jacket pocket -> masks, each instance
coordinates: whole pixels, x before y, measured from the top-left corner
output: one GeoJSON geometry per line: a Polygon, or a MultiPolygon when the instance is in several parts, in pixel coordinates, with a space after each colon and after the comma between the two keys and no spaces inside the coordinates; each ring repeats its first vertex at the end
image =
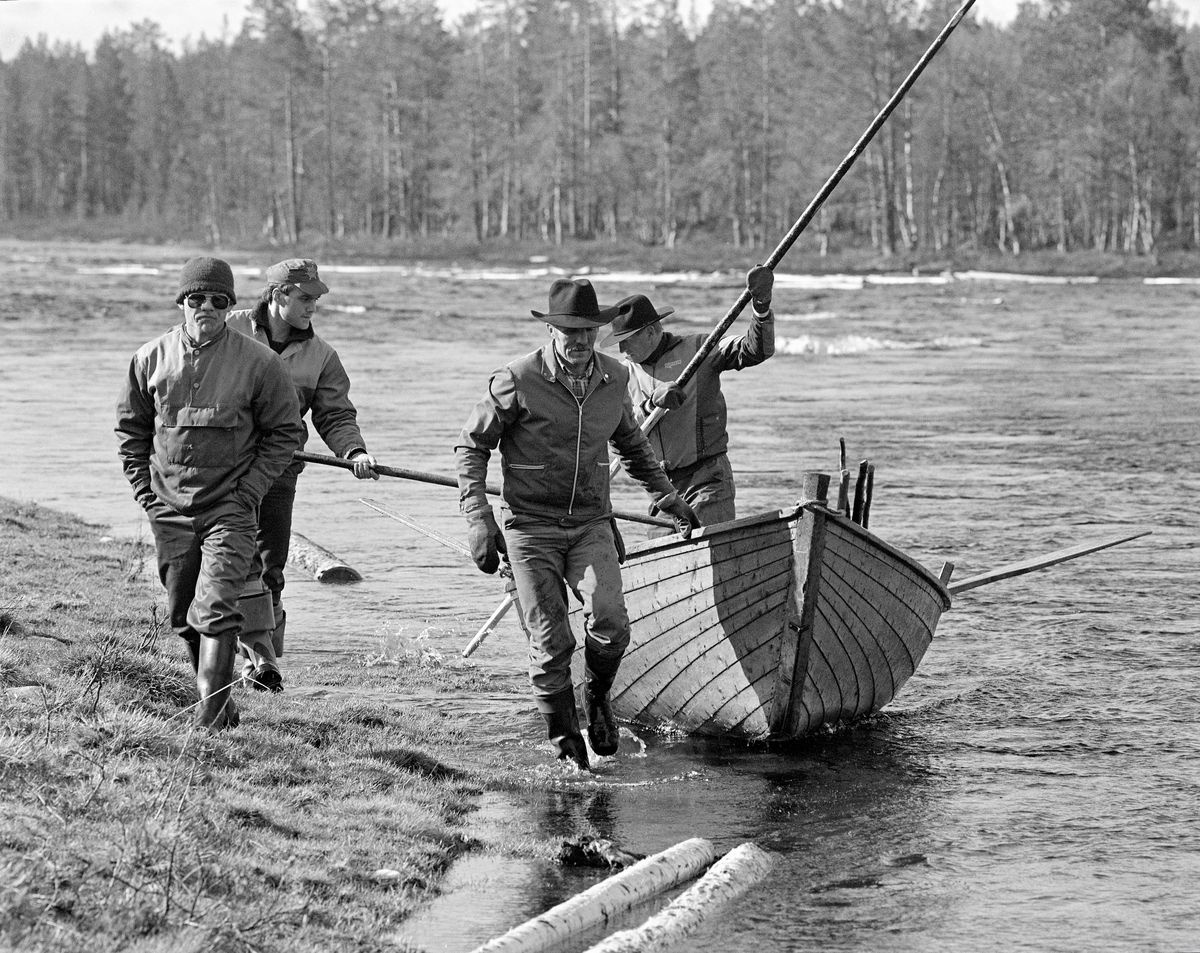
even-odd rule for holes
{"type": "Polygon", "coordinates": [[[166,457],[168,463],[190,468],[227,468],[233,464],[236,447],[237,412],[231,408],[190,406],[178,408],[173,414],[163,414],[163,426],[166,457]]]}

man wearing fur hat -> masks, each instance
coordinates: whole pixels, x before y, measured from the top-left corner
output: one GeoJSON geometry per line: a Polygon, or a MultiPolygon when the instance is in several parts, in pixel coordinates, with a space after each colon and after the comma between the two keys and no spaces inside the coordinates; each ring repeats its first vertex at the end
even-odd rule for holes
{"type": "MultiPolygon", "coordinates": [[[[293,383],[300,406],[301,417],[310,413],[314,428],[334,454],[353,463],[353,474],[359,479],[378,478],[373,457],[367,452],[357,421],[357,411],[349,396],[350,381],[335,349],[315,333],[312,322],[319,298],[330,290],[320,278],[315,261],[295,257],[272,265],[266,272],[266,286],[253,308],[231,312],[225,320],[230,327],[266,346],[281,357],[293,383]]],[[[282,691],[282,678],[276,658],[283,653],[286,614],[282,602],[297,482],[305,463],[294,459],[264,495],[259,511],[258,546],[263,564],[263,581],[271,593],[275,625],[271,645],[257,649],[243,644],[243,677],[259,690],[282,691]]],[[[306,426],[299,450],[303,450],[308,434],[306,426]]]]}
{"type": "Polygon", "coordinates": [[[232,270],[224,260],[201,256],[185,263],[176,300],[183,314],[183,324],[141,347],[133,358],[117,404],[118,454],[138,502],[145,508],[156,545],[159,576],[167,591],[170,625],[184,639],[198,682],[197,724],[214,731],[238,724],[230,690],[238,637],[271,637],[270,597],[260,598],[255,542],[258,504],[302,443],[303,433],[295,392],[281,360],[269,350],[226,328],[225,317],[235,298],[232,270]]]}
{"type": "Polygon", "coordinates": [[[728,456],[727,409],[720,382],[720,373],[758,365],[774,354],[774,320],[771,308],[773,272],[761,264],[749,271],[747,279],[752,298],[753,316],[750,328],[741,337],[724,339],[711,350],[685,387],[674,382],[700,349],[708,335],[701,334],[677,335],[663,329],[661,319],[675,312],[673,308],[656,309],[646,295],[634,294],[617,303],[618,314],[598,340],[601,347],[617,343],[628,364],[630,395],[639,424],[660,407],[669,411],[647,435],[673,486],[692,507],[704,526],[735,519],[735,486],[728,456]]]}
{"type": "Polygon", "coordinates": [[[610,442],[630,473],[687,536],[696,522],[695,514],[671,487],[634,419],[627,391],[628,373],[619,361],[594,351],[597,330],[616,315],[616,309],[600,309],[589,280],[563,278],[552,283],[548,313],[531,312],[548,325],[550,343],[492,373],[486,394],[473,409],[455,447],[462,512],[466,515],[473,558],[483,573],[496,573],[503,553],[510,563],[530,647],[530,674],[535,700],[558,756],[586,769],[590,763],[579,725],[570,667],[575,641],[568,619],[567,588],[582,602],[585,632],[584,704],[592,748],[599,755],[613,755],[618,750],[618,730],[607,697],[630,637],[609,493],[608,463],[610,442]],[[487,469],[492,450],[500,448],[506,518],[502,533],[485,492],[487,469]]]}

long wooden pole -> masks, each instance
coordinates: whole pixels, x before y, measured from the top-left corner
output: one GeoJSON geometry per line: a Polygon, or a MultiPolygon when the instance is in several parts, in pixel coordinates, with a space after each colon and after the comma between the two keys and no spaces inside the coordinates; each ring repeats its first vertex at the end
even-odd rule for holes
{"type": "MultiPolygon", "coordinates": [[[[972,6],[975,0],[965,0],[865,131],[765,262],[765,266],[773,270],[798,238],[851,167],[972,6]]],[[[692,378],[706,358],[752,298],[749,288],[744,288],[739,297],[674,382],[682,387],[692,378]]],[[[668,411],[658,406],[642,423],[643,432],[651,431],[668,411]]],[[[617,469],[617,462],[613,462],[612,473],[617,469]]]]}
{"type": "Polygon", "coordinates": [[[1138,533],[1085,543],[1053,552],[1043,556],[1007,565],[966,579],[947,587],[950,593],[955,594],[1041,569],[1145,536],[1150,535],[1152,531],[1143,531],[1138,533]]]}
{"type": "MultiPolygon", "coordinates": [[[[381,475],[430,484],[458,488],[457,479],[431,473],[376,464],[372,469],[381,475]]],[[[327,455],[299,451],[294,454],[294,458],[306,462],[353,470],[353,464],[349,461],[327,455]]],[[[613,516],[621,520],[674,529],[673,522],[645,515],[614,510],[613,516]]],[[[501,495],[500,489],[490,485],[485,485],[486,494],[497,496],[501,495]]]]}

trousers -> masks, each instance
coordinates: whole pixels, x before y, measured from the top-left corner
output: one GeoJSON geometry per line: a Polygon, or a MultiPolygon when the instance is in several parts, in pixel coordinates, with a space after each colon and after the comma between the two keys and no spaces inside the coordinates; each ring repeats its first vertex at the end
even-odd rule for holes
{"type": "Polygon", "coordinates": [[[158,500],[146,510],[155,542],[159,577],[167,591],[169,623],[175,634],[194,644],[200,636],[239,635],[245,618],[237,602],[249,578],[258,568],[255,556],[256,517],[254,511],[237,499],[229,498],[199,514],[186,517],[158,500]]]}
{"type": "MultiPolygon", "coordinates": [[[[679,494],[692,508],[703,527],[735,519],[735,488],[731,465],[727,453],[721,453],[692,465],[666,471],[667,476],[679,494]]],[[[670,535],[674,530],[655,527],[647,532],[648,539],[670,535]]]]}
{"type": "Polygon", "coordinates": [[[572,528],[524,515],[514,514],[505,519],[504,534],[525,629],[529,637],[530,679],[535,699],[542,708],[544,700],[571,687],[571,657],[577,643],[569,622],[568,589],[583,606],[585,644],[590,654],[615,663],[622,657],[630,638],[629,622],[623,595],[620,568],[611,523],[607,518],[572,528]]]}

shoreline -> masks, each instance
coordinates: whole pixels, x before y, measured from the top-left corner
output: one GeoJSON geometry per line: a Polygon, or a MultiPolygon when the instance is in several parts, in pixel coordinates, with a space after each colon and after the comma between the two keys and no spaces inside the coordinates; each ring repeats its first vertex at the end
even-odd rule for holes
{"type": "Polygon", "coordinates": [[[480,670],[410,656],[353,658],[290,669],[282,696],[235,689],[242,726],[215,736],[193,731],[186,713],[195,698],[194,678],[164,624],[161,594],[143,566],[154,557],[148,544],[111,538],[105,528],[41,506],[0,496],[0,566],[0,709],[3,713],[0,832],[9,850],[2,866],[11,889],[0,892],[0,945],[61,951],[125,948],[136,942],[196,945],[237,938],[259,950],[353,950],[380,943],[434,897],[454,861],[471,853],[552,861],[561,844],[471,819],[481,798],[575,787],[587,778],[553,763],[531,772],[458,726],[460,722],[420,702],[420,693],[478,694],[498,689],[480,670]]]}
{"type": "MultiPolygon", "coordinates": [[[[571,274],[637,272],[651,276],[680,273],[723,274],[738,276],[773,252],[774,245],[740,246],[707,239],[668,248],[631,241],[569,240],[558,246],[537,241],[381,240],[366,242],[333,242],[319,235],[293,246],[275,245],[259,240],[234,240],[217,246],[204,242],[189,242],[176,235],[151,233],[71,235],[8,228],[0,231],[0,254],[18,255],[39,248],[63,252],[84,250],[111,258],[139,257],[167,262],[174,268],[193,255],[214,254],[237,263],[268,263],[288,257],[314,257],[323,268],[365,266],[384,268],[543,269],[571,274]]],[[[1064,252],[1038,250],[1016,256],[989,249],[960,249],[952,252],[915,249],[884,256],[872,248],[847,248],[824,256],[800,242],[778,264],[780,274],[823,276],[930,276],[960,273],[983,273],[1010,276],[1111,279],[1200,278],[1200,252],[1166,249],[1143,255],[1079,250],[1064,252]]]]}

